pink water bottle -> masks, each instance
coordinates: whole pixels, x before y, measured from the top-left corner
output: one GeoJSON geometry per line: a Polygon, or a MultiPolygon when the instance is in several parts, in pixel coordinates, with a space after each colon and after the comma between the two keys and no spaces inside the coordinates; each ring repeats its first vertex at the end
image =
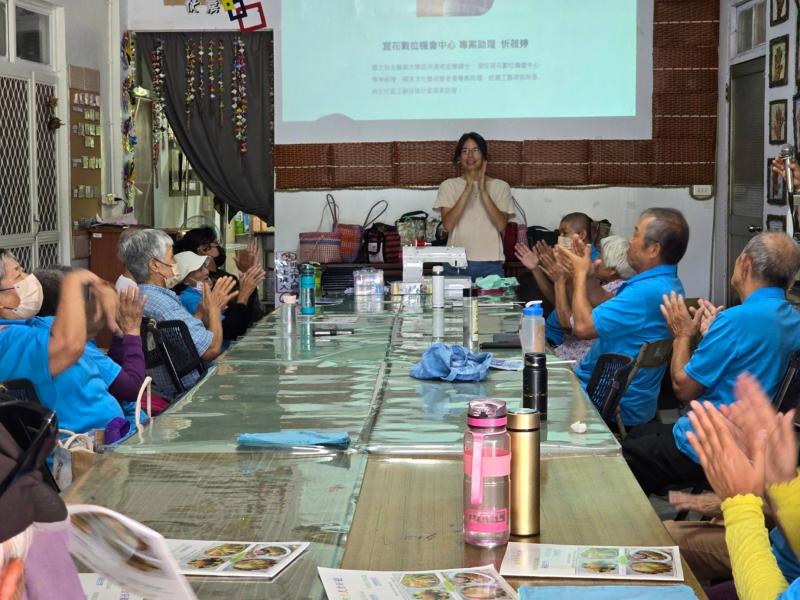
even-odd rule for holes
{"type": "Polygon", "coordinates": [[[506,429],[506,403],[499,400],[486,399],[470,401],[468,411],[468,429],[464,437],[464,519],[465,541],[470,544],[483,547],[493,547],[507,543],[509,538],[509,496],[510,490],[509,479],[511,458],[510,449],[510,439],[506,429]]]}

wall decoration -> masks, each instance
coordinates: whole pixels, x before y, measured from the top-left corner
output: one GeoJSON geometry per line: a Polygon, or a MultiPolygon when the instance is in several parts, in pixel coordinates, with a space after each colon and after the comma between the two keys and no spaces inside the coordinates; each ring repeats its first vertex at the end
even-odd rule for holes
{"type": "Polygon", "coordinates": [[[164,40],[160,39],[151,53],[152,97],[151,107],[152,129],[152,153],[151,157],[154,183],[157,189],[159,182],[159,173],[158,168],[160,151],[163,135],[166,130],[166,117],[164,111],[164,82],[166,77],[163,53],[164,49],[164,40]]]}
{"type": "Polygon", "coordinates": [[[776,100],[769,103],[769,140],[770,144],[785,144],[787,137],[787,100],[776,100]]]}
{"type": "Polygon", "coordinates": [[[231,80],[231,108],[233,112],[233,119],[234,135],[239,144],[240,153],[244,155],[247,151],[247,76],[246,71],[247,61],[245,45],[241,37],[237,36],[233,46],[234,59],[231,80]]]}
{"type": "Polygon", "coordinates": [[[787,84],[788,80],[788,58],[789,38],[788,34],[774,39],[770,41],[769,64],[769,87],[779,87],[787,84]]]}
{"type": "Polygon", "coordinates": [[[766,179],[767,183],[767,190],[766,199],[768,204],[783,205],[786,203],[784,189],[785,182],[784,178],[779,175],[772,170],[772,158],[767,159],[767,175],[766,179]]]}
{"type": "Polygon", "coordinates": [[[194,102],[196,95],[196,71],[197,67],[196,63],[197,57],[193,38],[187,38],[184,49],[186,61],[185,62],[185,83],[184,106],[187,130],[191,128],[191,107],[194,102]]]}
{"type": "Polygon", "coordinates": [[[770,0],[770,26],[775,26],[788,20],[789,16],[789,0],[770,0]]]}
{"type": "Polygon", "coordinates": [[[793,127],[793,142],[796,148],[800,140],[800,94],[796,94],[793,98],[792,103],[793,127]]]}
{"type": "Polygon", "coordinates": [[[766,215],[766,231],[775,232],[786,232],[786,215],[766,215]]]}

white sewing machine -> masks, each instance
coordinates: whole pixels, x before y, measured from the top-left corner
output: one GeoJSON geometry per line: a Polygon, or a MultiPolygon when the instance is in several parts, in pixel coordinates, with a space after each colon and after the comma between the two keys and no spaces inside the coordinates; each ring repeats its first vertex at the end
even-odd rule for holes
{"type": "Polygon", "coordinates": [[[467,259],[465,249],[461,247],[439,246],[428,246],[422,247],[404,246],[402,250],[403,272],[403,283],[421,283],[423,279],[423,265],[433,263],[439,264],[446,263],[456,268],[467,268],[467,259]]]}

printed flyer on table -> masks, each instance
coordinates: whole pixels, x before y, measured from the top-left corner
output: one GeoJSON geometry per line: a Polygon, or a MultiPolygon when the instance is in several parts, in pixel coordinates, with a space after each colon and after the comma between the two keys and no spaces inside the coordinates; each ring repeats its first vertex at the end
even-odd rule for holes
{"type": "Polygon", "coordinates": [[[623,547],[601,546],[575,546],[519,543],[511,542],[508,546],[500,571],[503,576],[603,579],[621,579],[649,581],[667,581],[678,582],[684,580],[678,547],[623,547]]]}
{"type": "Polygon", "coordinates": [[[469,600],[514,600],[518,597],[512,587],[500,576],[491,564],[484,567],[455,569],[443,571],[416,571],[402,572],[345,570],[319,567],[318,570],[329,600],[469,600]]]}

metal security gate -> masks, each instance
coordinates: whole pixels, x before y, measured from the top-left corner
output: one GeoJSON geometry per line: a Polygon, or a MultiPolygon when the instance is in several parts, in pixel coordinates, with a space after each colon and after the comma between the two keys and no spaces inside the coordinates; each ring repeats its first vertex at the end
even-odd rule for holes
{"type": "Polygon", "coordinates": [[[20,76],[0,74],[0,247],[13,251],[27,271],[59,263],[61,255],[58,229],[59,215],[56,132],[48,129],[48,121],[55,112],[49,103],[56,95],[56,82],[54,77],[34,73],[28,76],[20,76]]]}

